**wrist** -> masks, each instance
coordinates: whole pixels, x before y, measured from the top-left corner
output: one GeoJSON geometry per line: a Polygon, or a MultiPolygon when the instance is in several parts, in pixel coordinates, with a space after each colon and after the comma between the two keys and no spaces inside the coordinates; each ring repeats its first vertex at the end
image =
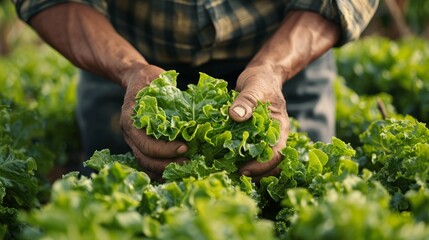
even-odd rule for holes
{"type": "Polygon", "coordinates": [[[264,74],[268,74],[278,80],[280,85],[281,85],[285,82],[284,81],[290,78],[291,70],[290,64],[286,63],[286,62],[281,64],[265,59],[254,59],[246,66],[246,70],[252,70],[252,72],[254,72],[264,74]]]}
{"type": "Polygon", "coordinates": [[[335,23],[322,17],[322,16],[316,13],[304,11],[291,11],[288,15],[273,36],[267,40],[248,65],[248,67],[256,67],[264,69],[281,78],[283,82],[291,78],[305,67],[311,62],[322,55],[332,47],[338,41],[340,34],[339,26],[335,23]]]}
{"type": "Polygon", "coordinates": [[[253,63],[248,65],[238,78],[236,87],[239,89],[244,89],[247,84],[251,81],[257,80],[263,82],[264,85],[269,86],[276,89],[281,89],[284,81],[283,75],[276,70],[274,70],[272,64],[255,64],[253,63]]]}
{"type": "Polygon", "coordinates": [[[120,80],[120,84],[121,84],[123,88],[129,90],[129,88],[136,88],[139,90],[144,87],[147,86],[163,72],[166,71],[165,70],[154,65],[152,65],[146,62],[136,62],[131,65],[125,70],[121,76],[120,80]]]}
{"type": "Polygon", "coordinates": [[[133,61],[122,61],[114,71],[112,79],[114,79],[115,82],[119,83],[122,87],[126,89],[129,85],[131,80],[135,78],[134,76],[141,74],[142,74],[143,69],[149,65],[146,61],[139,60],[135,60],[133,61]]]}

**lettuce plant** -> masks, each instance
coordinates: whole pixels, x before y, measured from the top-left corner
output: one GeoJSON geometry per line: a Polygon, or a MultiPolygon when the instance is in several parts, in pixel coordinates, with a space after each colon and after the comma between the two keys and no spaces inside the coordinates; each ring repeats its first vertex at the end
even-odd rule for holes
{"type": "Polygon", "coordinates": [[[234,122],[228,115],[228,110],[238,93],[233,90],[228,90],[226,81],[208,76],[207,74],[201,73],[198,85],[190,84],[185,92],[176,87],[177,73],[173,71],[168,71],[162,74],[149,85],[141,90],[136,97],[136,103],[132,117],[135,128],[144,129],[147,134],[156,138],[172,141],[179,140],[187,143],[189,150],[186,155],[191,161],[183,166],[173,164],[166,169],[164,176],[167,180],[180,179],[187,176],[201,177],[220,170],[225,170],[230,173],[236,172],[239,165],[244,162],[253,159],[263,162],[270,160],[273,155],[271,147],[275,145],[279,139],[280,133],[280,122],[270,119],[269,104],[260,102],[254,110],[252,118],[245,122],[241,123],[234,122]]]}

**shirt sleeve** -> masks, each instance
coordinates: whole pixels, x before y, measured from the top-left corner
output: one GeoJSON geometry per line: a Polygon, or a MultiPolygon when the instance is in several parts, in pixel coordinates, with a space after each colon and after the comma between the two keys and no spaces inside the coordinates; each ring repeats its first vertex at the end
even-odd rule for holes
{"type": "Polygon", "coordinates": [[[92,7],[107,17],[107,0],[13,0],[16,10],[18,17],[23,20],[27,22],[31,17],[47,8],[54,6],[58,4],[70,2],[81,3],[92,7]]]}
{"type": "Polygon", "coordinates": [[[308,0],[292,0],[288,7],[288,11],[293,10],[306,10],[320,13],[322,16],[339,24],[341,31],[341,38],[336,46],[340,46],[350,41],[357,39],[365,29],[374,15],[378,6],[379,0],[320,0],[316,1],[308,0]]]}

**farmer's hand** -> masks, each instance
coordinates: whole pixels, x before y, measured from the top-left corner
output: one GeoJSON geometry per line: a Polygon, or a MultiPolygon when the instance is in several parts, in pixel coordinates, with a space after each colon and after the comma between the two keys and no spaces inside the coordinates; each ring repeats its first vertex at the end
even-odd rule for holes
{"type": "Polygon", "coordinates": [[[273,148],[274,155],[270,161],[262,163],[255,160],[249,162],[242,166],[239,170],[241,174],[249,176],[258,181],[262,176],[277,175],[280,171],[277,167],[282,159],[282,155],[280,154],[280,150],[285,147],[287,138],[289,133],[289,121],[286,109],[286,103],[282,91],[282,80],[271,71],[263,67],[249,67],[244,70],[237,79],[237,83],[236,90],[240,92],[236,99],[229,110],[229,114],[234,121],[241,122],[246,121],[252,117],[252,111],[258,105],[258,100],[262,102],[270,102],[269,108],[271,112],[271,117],[278,120],[280,123],[280,139],[276,145],[273,148]]]}
{"type": "Polygon", "coordinates": [[[171,142],[162,140],[158,140],[152,137],[146,135],[145,131],[141,129],[138,129],[132,125],[131,117],[135,101],[135,97],[139,90],[146,86],[148,86],[152,80],[156,79],[164,70],[153,65],[144,65],[144,66],[131,70],[125,75],[126,87],[126,91],[122,108],[121,119],[121,124],[126,142],[128,143],[139,163],[152,180],[161,180],[162,174],[166,166],[172,162],[182,162],[186,159],[180,156],[187,151],[187,147],[184,143],[176,141],[171,142]]]}
{"type": "Polygon", "coordinates": [[[281,124],[281,133],[279,142],[273,148],[274,152],[274,156],[270,161],[263,163],[252,161],[240,168],[240,173],[246,175],[252,176],[257,182],[262,176],[274,175],[280,172],[277,167],[282,158],[279,152],[285,146],[289,131],[289,122],[286,110],[286,104],[281,90],[283,83],[290,79],[315,59],[319,57],[334,46],[340,38],[341,34],[339,25],[335,22],[325,18],[321,15],[315,12],[298,10],[289,12],[280,26],[274,34],[266,41],[253,58],[238,79],[236,88],[240,93],[230,110],[229,115],[237,122],[248,120],[252,115],[252,108],[255,107],[258,100],[271,103],[270,109],[272,118],[279,120],[281,124]]]}

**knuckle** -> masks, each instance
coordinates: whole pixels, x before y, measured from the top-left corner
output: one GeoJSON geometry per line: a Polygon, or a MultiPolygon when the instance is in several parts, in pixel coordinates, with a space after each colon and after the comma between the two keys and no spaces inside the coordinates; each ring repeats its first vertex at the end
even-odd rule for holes
{"type": "Polygon", "coordinates": [[[258,91],[254,90],[246,90],[242,92],[241,96],[244,100],[245,101],[255,106],[257,105],[259,99],[260,101],[262,98],[259,93],[258,91]]]}

